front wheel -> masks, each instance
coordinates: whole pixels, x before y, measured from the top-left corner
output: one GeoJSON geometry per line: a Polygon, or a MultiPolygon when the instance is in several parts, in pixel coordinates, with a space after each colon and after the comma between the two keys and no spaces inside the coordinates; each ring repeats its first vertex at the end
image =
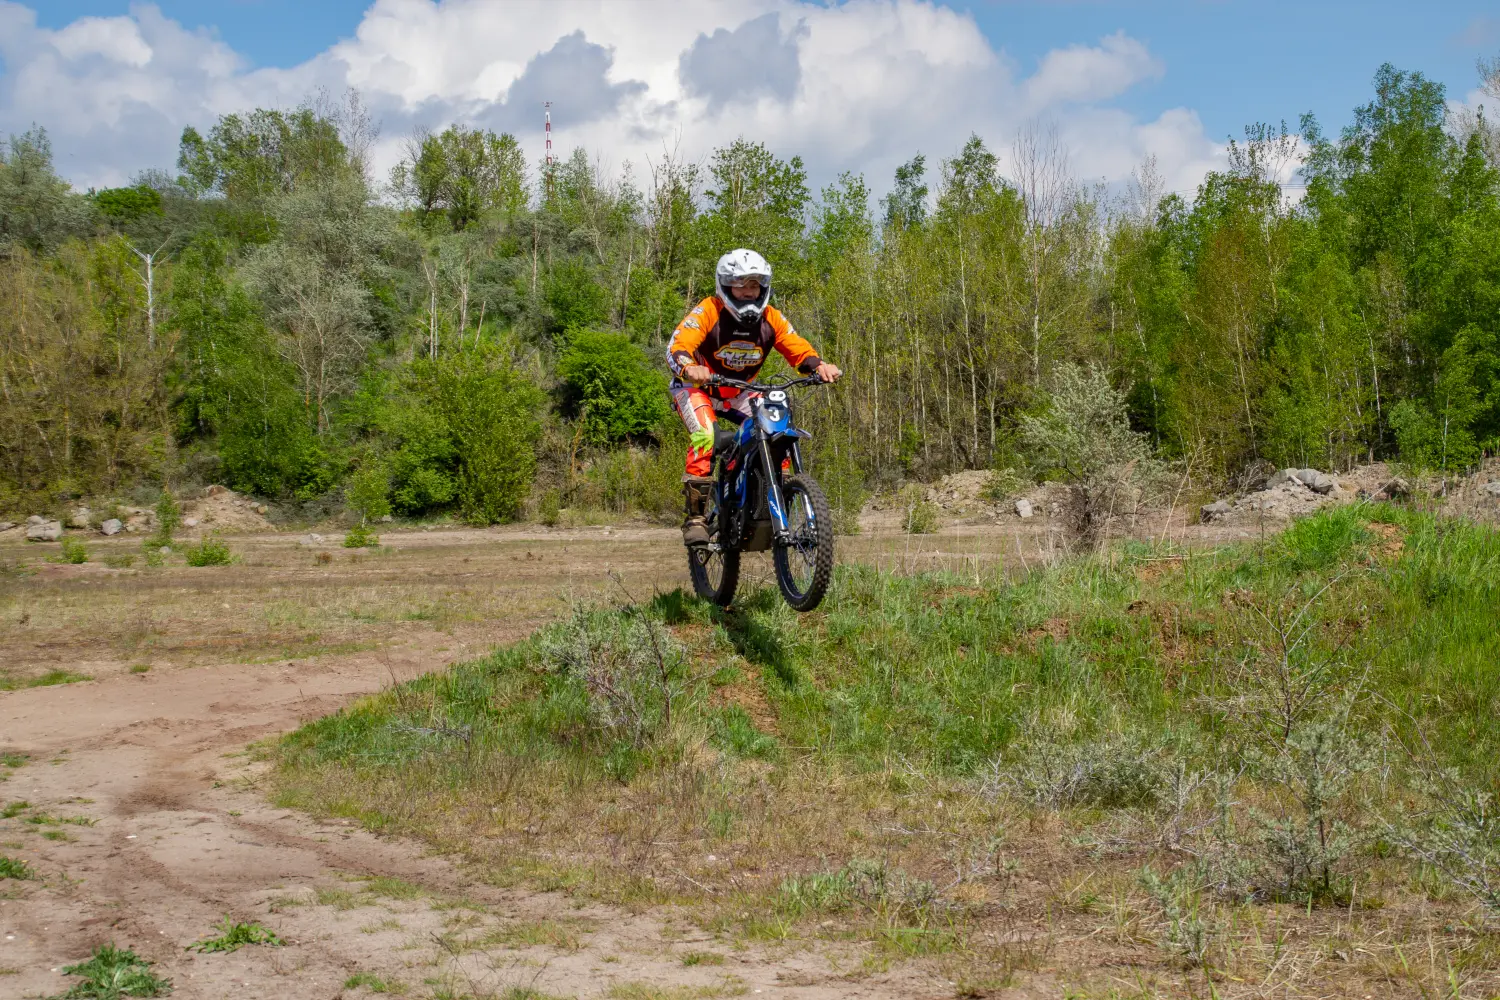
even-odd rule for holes
{"type": "Polygon", "coordinates": [[[805,612],[816,608],[825,595],[832,575],[834,534],[828,503],[820,486],[810,476],[798,475],[785,480],[781,489],[787,517],[788,542],[776,546],[773,557],[778,584],[785,602],[796,611],[805,612]]]}
{"type": "MultiPolygon", "coordinates": [[[[740,565],[740,552],[736,550],[714,550],[707,546],[688,546],[689,569],[695,592],[700,598],[722,607],[729,607],[737,588],[740,565]]],[[[716,489],[707,512],[706,520],[711,542],[721,544],[727,542],[727,513],[718,507],[716,489]]]]}

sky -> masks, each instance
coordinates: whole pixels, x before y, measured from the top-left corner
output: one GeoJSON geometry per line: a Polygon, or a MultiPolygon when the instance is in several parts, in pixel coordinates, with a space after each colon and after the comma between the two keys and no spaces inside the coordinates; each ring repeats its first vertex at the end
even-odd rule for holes
{"type": "Polygon", "coordinates": [[[1371,95],[1371,79],[1381,62],[1419,71],[1446,85],[1453,102],[1477,102],[1476,59],[1500,55],[1500,7],[1475,0],[1253,0],[575,0],[156,0],[0,0],[0,136],[40,123],[49,130],[59,171],[77,187],[123,185],[142,168],[172,168],[182,127],[208,128],[222,114],[258,107],[293,107],[320,89],[335,95],[355,87],[382,128],[371,161],[382,178],[413,129],[459,122],[516,133],[535,163],[542,154],[541,101],[551,100],[558,151],[582,144],[614,171],[629,161],[639,179],[670,150],[693,162],[740,134],[804,159],[815,188],[846,170],[864,174],[877,195],[888,187],[894,167],[921,151],[932,165],[956,152],[970,133],[984,137],[1007,171],[1018,135],[1055,131],[1076,178],[1118,186],[1149,156],[1169,189],[1190,194],[1206,172],[1223,165],[1227,140],[1255,121],[1296,123],[1309,110],[1335,133],[1371,95]]]}

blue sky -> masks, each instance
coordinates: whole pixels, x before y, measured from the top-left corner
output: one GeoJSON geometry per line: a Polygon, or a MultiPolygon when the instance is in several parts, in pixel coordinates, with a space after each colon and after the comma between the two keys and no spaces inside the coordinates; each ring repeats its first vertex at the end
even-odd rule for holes
{"type": "MultiPolygon", "coordinates": [[[[1500,55],[1500,5],[1478,0],[1360,0],[1288,2],[1284,0],[1135,0],[989,0],[945,4],[971,14],[992,43],[1029,69],[1052,48],[1095,39],[1122,29],[1142,42],[1167,65],[1163,78],[1132,90],[1121,105],[1143,115],[1163,105],[1185,104],[1197,108],[1211,136],[1239,135],[1245,123],[1285,118],[1294,128],[1301,112],[1313,110],[1327,126],[1341,127],[1354,107],[1370,99],[1370,81],[1381,62],[1419,71],[1447,85],[1451,95],[1460,97],[1476,86],[1475,64],[1478,57],[1500,55]]],[[[208,27],[256,66],[290,67],[310,59],[340,39],[352,36],[370,2],[363,0],[157,0],[162,11],[187,27],[208,27]]],[[[80,16],[109,16],[127,12],[132,4],[119,0],[49,0],[35,4],[41,24],[59,29],[80,16]]]]}
{"type": "Polygon", "coordinates": [[[1370,79],[1382,61],[1427,73],[1461,101],[1476,87],[1475,59],[1500,54],[1500,8],[1476,0],[1331,2],[1147,0],[949,0],[944,6],[972,17],[989,49],[977,55],[960,19],[927,17],[916,0],[856,0],[832,11],[813,0],[649,0],[641,6],[460,0],[430,11],[420,0],[388,0],[387,32],[352,41],[371,4],[352,0],[159,0],[149,5],[110,0],[0,0],[0,15],[33,17],[39,40],[60,40],[84,18],[112,18],[111,38],[135,24],[153,63],[112,52],[104,56],[139,74],[114,76],[92,63],[112,42],[62,45],[75,67],[55,82],[26,61],[37,42],[0,43],[0,133],[42,119],[80,178],[108,180],[149,162],[165,166],[181,124],[207,123],[231,101],[295,103],[299,88],[356,86],[369,95],[386,128],[386,160],[401,129],[462,119],[528,129],[536,111],[503,98],[507,86],[529,73],[526,95],[559,92],[559,140],[608,147],[636,163],[663,144],[662,120],[691,145],[741,132],[805,153],[816,181],[848,168],[868,170],[877,189],[892,165],[919,149],[939,159],[975,130],[1002,149],[1011,133],[1038,119],[1058,125],[1079,172],[1117,182],[1143,154],[1159,156],[1174,188],[1190,187],[1214,161],[1214,147],[1255,120],[1296,122],[1309,109],[1333,132],[1370,96],[1370,79]],[[760,101],[756,115],[724,115],[722,98],[704,103],[683,69],[692,38],[718,33],[731,53],[751,34],[736,34],[759,16],[763,37],[783,39],[792,70],[802,58],[803,102],[776,106],[791,90],[751,86],[746,98],[760,101]],[[861,92],[812,55],[838,51],[844,38],[860,38],[861,63],[848,73],[879,80],[861,92]],[[938,82],[881,80],[937,50],[938,82]],[[1070,52],[1098,79],[1074,92],[1057,84],[1070,52]],[[62,110],[49,96],[58,86],[80,88],[91,113],[62,110]],[[177,96],[148,79],[170,49],[177,96]],[[241,60],[233,71],[201,69],[229,49],[241,60]],[[452,64],[444,79],[414,83],[409,79],[452,64]],[[591,74],[598,79],[573,94],[569,79],[591,74]],[[485,40],[510,54],[486,63],[485,40]],[[476,95],[469,81],[483,77],[493,94],[476,95]],[[162,17],[186,30],[180,36],[164,30],[162,17]],[[901,55],[902,38],[920,38],[908,54],[901,55]],[[905,11],[896,29],[886,13],[905,11]],[[112,86],[129,99],[102,96],[112,86]],[[833,77],[813,80],[820,66],[833,77]]]}

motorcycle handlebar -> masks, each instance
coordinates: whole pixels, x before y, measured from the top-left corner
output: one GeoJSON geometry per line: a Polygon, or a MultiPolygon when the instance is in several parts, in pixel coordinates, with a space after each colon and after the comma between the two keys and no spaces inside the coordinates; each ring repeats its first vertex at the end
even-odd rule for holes
{"type": "Polygon", "coordinates": [[[816,375],[770,383],[748,382],[714,374],[710,379],[702,384],[711,387],[721,386],[753,391],[761,391],[782,390],[794,387],[829,384],[816,375]]]}

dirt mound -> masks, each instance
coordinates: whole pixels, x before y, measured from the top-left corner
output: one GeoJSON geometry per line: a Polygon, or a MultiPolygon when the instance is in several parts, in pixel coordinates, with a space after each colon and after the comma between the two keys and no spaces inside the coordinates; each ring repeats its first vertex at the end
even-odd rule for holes
{"type": "Polygon", "coordinates": [[[201,498],[182,502],[184,528],[203,532],[214,531],[237,534],[276,531],[275,526],[264,516],[269,508],[253,499],[241,496],[222,486],[214,485],[206,488],[201,498]]]}
{"type": "Polygon", "coordinates": [[[994,477],[990,470],[969,470],[946,475],[928,487],[925,492],[925,500],[946,512],[957,516],[991,513],[997,504],[987,495],[994,477]]]}

